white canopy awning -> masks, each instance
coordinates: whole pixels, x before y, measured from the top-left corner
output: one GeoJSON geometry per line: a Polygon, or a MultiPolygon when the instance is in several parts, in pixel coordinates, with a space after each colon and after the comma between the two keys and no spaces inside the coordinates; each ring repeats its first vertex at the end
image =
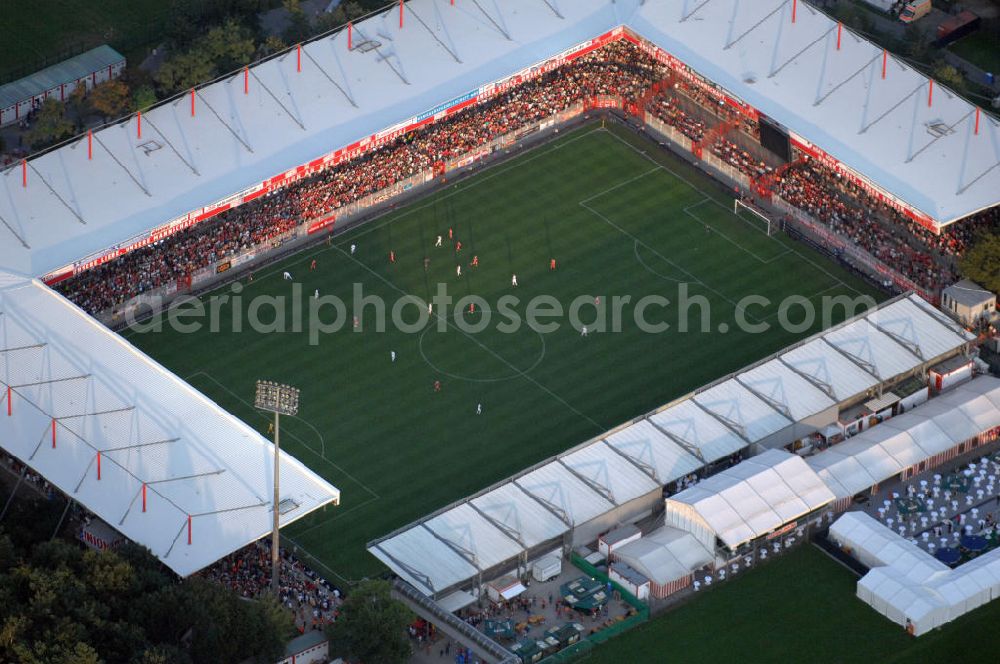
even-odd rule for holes
{"type": "MultiPolygon", "coordinates": [[[[143,545],[179,575],[187,576],[272,531],[273,444],[41,283],[0,274],[0,397],[5,403],[9,386],[11,417],[0,417],[0,446],[133,541],[143,545]]],[[[339,491],[284,451],[281,455],[281,523],[282,527],[329,503],[339,503],[339,491]]]]}
{"type": "Polygon", "coordinates": [[[834,495],[812,469],[798,456],[782,450],[772,449],[720,472],[667,499],[666,508],[668,514],[675,509],[686,513],[692,509],[731,550],[745,542],[767,534],[785,524],[826,505],[834,499],[834,495]]]}

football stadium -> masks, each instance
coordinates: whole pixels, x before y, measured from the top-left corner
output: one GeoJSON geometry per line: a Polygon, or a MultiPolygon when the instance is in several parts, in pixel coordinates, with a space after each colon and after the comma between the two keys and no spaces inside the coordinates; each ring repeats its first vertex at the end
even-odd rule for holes
{"type": "MultiPolygon", "coordinates": [[[[974,321],[960,318],[957,305],[986,291],[960,281],[959,262],[982,230],[1000,226],[1000,124],[995,117],[805,2],[787,0],[407,0],[14,164],[0,174],[0,442],[7,465],[54,488],[101,525],[100,537],[141,544],[177,576],[219,579],[247,597],[265,592],[235,570],[286,563],[338,598],[364,579],[390,578],[394,594],[420,617],[411,628],[415,658],[493,662],[661,660],[666,642],[682,661],[716,661],[769,634],[756,660],[938,659],[1000,612],[1000,537],[994,520],[1000,498],[1000,383],[983,359],[996,297],[974,321]],[[270,542],[280,525],[280,555],[270,542]]],[[[336,618],[324,595],[311,627],[336,618]]]]}

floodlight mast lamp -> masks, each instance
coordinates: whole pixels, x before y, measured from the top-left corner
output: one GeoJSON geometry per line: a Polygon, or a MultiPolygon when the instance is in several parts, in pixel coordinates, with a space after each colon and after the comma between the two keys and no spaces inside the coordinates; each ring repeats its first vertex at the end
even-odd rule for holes
{"type": "Polygon", "coordinates": [[[299,389],[290,386],[269,381],[257,381],[255,405],[258,409],[274,413],[274,473],[273,524],[271,551],[272,573],[272,592],[277,596],[279,592],[280,565],[279,554],[279,486],[280,415],[288,415],[293,416],[297,414],[299,405],[299,389]]]}

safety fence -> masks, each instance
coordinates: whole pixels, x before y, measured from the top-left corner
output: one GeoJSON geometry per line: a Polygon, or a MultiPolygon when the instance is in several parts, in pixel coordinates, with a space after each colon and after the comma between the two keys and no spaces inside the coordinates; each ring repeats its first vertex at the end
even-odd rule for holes
{"type": "Polygon", "coordinates": [[[885,285],[889,284],[901,291],[915,291],[926,300],[936,304],[938,300],[938,295],[927,291],[908,278],[891,268],[851,241],[832,230],[775,194],[771,199],[770,204],[784,215],[781,221],[784,230],[793,235],[797,233],[836,256],[844,260],[858,271],[865,273],[885,285]]]}

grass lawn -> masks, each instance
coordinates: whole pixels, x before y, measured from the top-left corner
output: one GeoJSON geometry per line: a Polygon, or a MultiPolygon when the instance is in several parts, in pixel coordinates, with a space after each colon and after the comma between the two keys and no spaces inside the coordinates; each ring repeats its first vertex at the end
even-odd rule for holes
{"type": "Polygon", "coordinates": [[[978,66],[982,69],[1000,76],[1000,47],[998,47],[998,38],[996,33],[981,29],[953,43],[950,47],[954,53],[978,66]]]}
{"type": "Polygon", "coordinates": [[[903,629],[874,611],[855,596],[857,578],[813,546],[803,546],[786,556],[744,574],[734,582],[701,593],[685,605],[652,619],[648,623],[601,646],[584,660],[588,664],[677,661],[687,664],[730,661],[760,663],[819,662],[888,664],[984,662],[992,659],[1000,640],[994,627],[1000,618],[1000,602],[992,602],[935,631],[915,639],[906,635],[903,629]]]}
{"type": "MultiPolygon", "coordinates": [[[[258,377],[286,381],[303,389],[300,416],[283,420],[281,446],[343,490],[342,505],[308,517],[285,530],[325,565],[327,574],[355,580],[384,570],[363,548],[369,541],[775,351],[820,328],[819,320],[794,334],[776,328],[765,334],[735,331],[734,302],[754,292],[775,302],[748,310],[750,320],[775,325],[778,298],[796,293],[816,301],[823,295],[872,293],[850,274],[785,237],[771,237],[732,212],[732,202],[702,177],[696,187],[677,175],[693,176],[651,144],[620,129],[608,130],[592,125],[338,237],[331,247],[317,246],[245,280],[241,303],[221,306],[222,333],[129,333],[127,338],[227,409],[264,433],[268,420],[250,406],[258,377]],[[405,293],[425,298],[445,283],[451,296],[480,295],[493,307],[502,295],[517,295],[522,319],[528,299],[547,294],[566,306],[579,296],[590,306],[598,295],[606,308],[614,295],[668,297],[671,305],[649,307],[646,320],[671,324],[670,330],[657,334],[640,331],[626,306],[621,333],[592,331],[587,339],[567,325],[543,335],[525,325],[510,333],[497,328],[506,319],[498,315],[479,333],[465,333],[453,322],[410,334],[394,327],[376,332],[375,308],[368,306],[354,330],[351,310],[355,283],[391,303],[405,293]],[[288,269],[306,294],[339,295],[348,305],[345,328],[310,346],[307,333],[229,332],[234,311],[248,321],[248,300],[257,295],[289,295],[293,286],[280,276],[288,269]],[[701,308],[680,312],[678,289],[682,281],[711,304],[710,332],[697,332],[701,308]],[[459,255],[447,238],[449,226],[463,245],[459,255]],[[652,150],[667,166],[653,162],[637,149],[652,150]],[[676,328],[690,321],[695,331],[680,333],[676,328]],[[444,235],[444,247],[433,247],[437,235],[444,235]],[[518,274],[519,288],[511,288],[511,274],[518,274]],[[434,380],[442,380],[442,392],[433,392],[434,380]]],[[[473,314],[454,315],[467,323],[483,322],[482,306],[473,314]]],[[[425,308],[408,306],[407,321],[425,308]]]]}
{"type": "MultiPolygon", "coordinates": [[[[134,44],[148,40],[151,46],[162,34],[162,28],[171,3],[167,0],[45,0],[41,3],[32,0],[4,0],[0,5],[0,80],[6,79],[9,75],[22,76],[71,56],[69,52],[79,46],[84,50],[106,43],[123,43],[134,44]]],[[[124,54],[130,58],[138,54],[130,51],[124,54]]]]}

